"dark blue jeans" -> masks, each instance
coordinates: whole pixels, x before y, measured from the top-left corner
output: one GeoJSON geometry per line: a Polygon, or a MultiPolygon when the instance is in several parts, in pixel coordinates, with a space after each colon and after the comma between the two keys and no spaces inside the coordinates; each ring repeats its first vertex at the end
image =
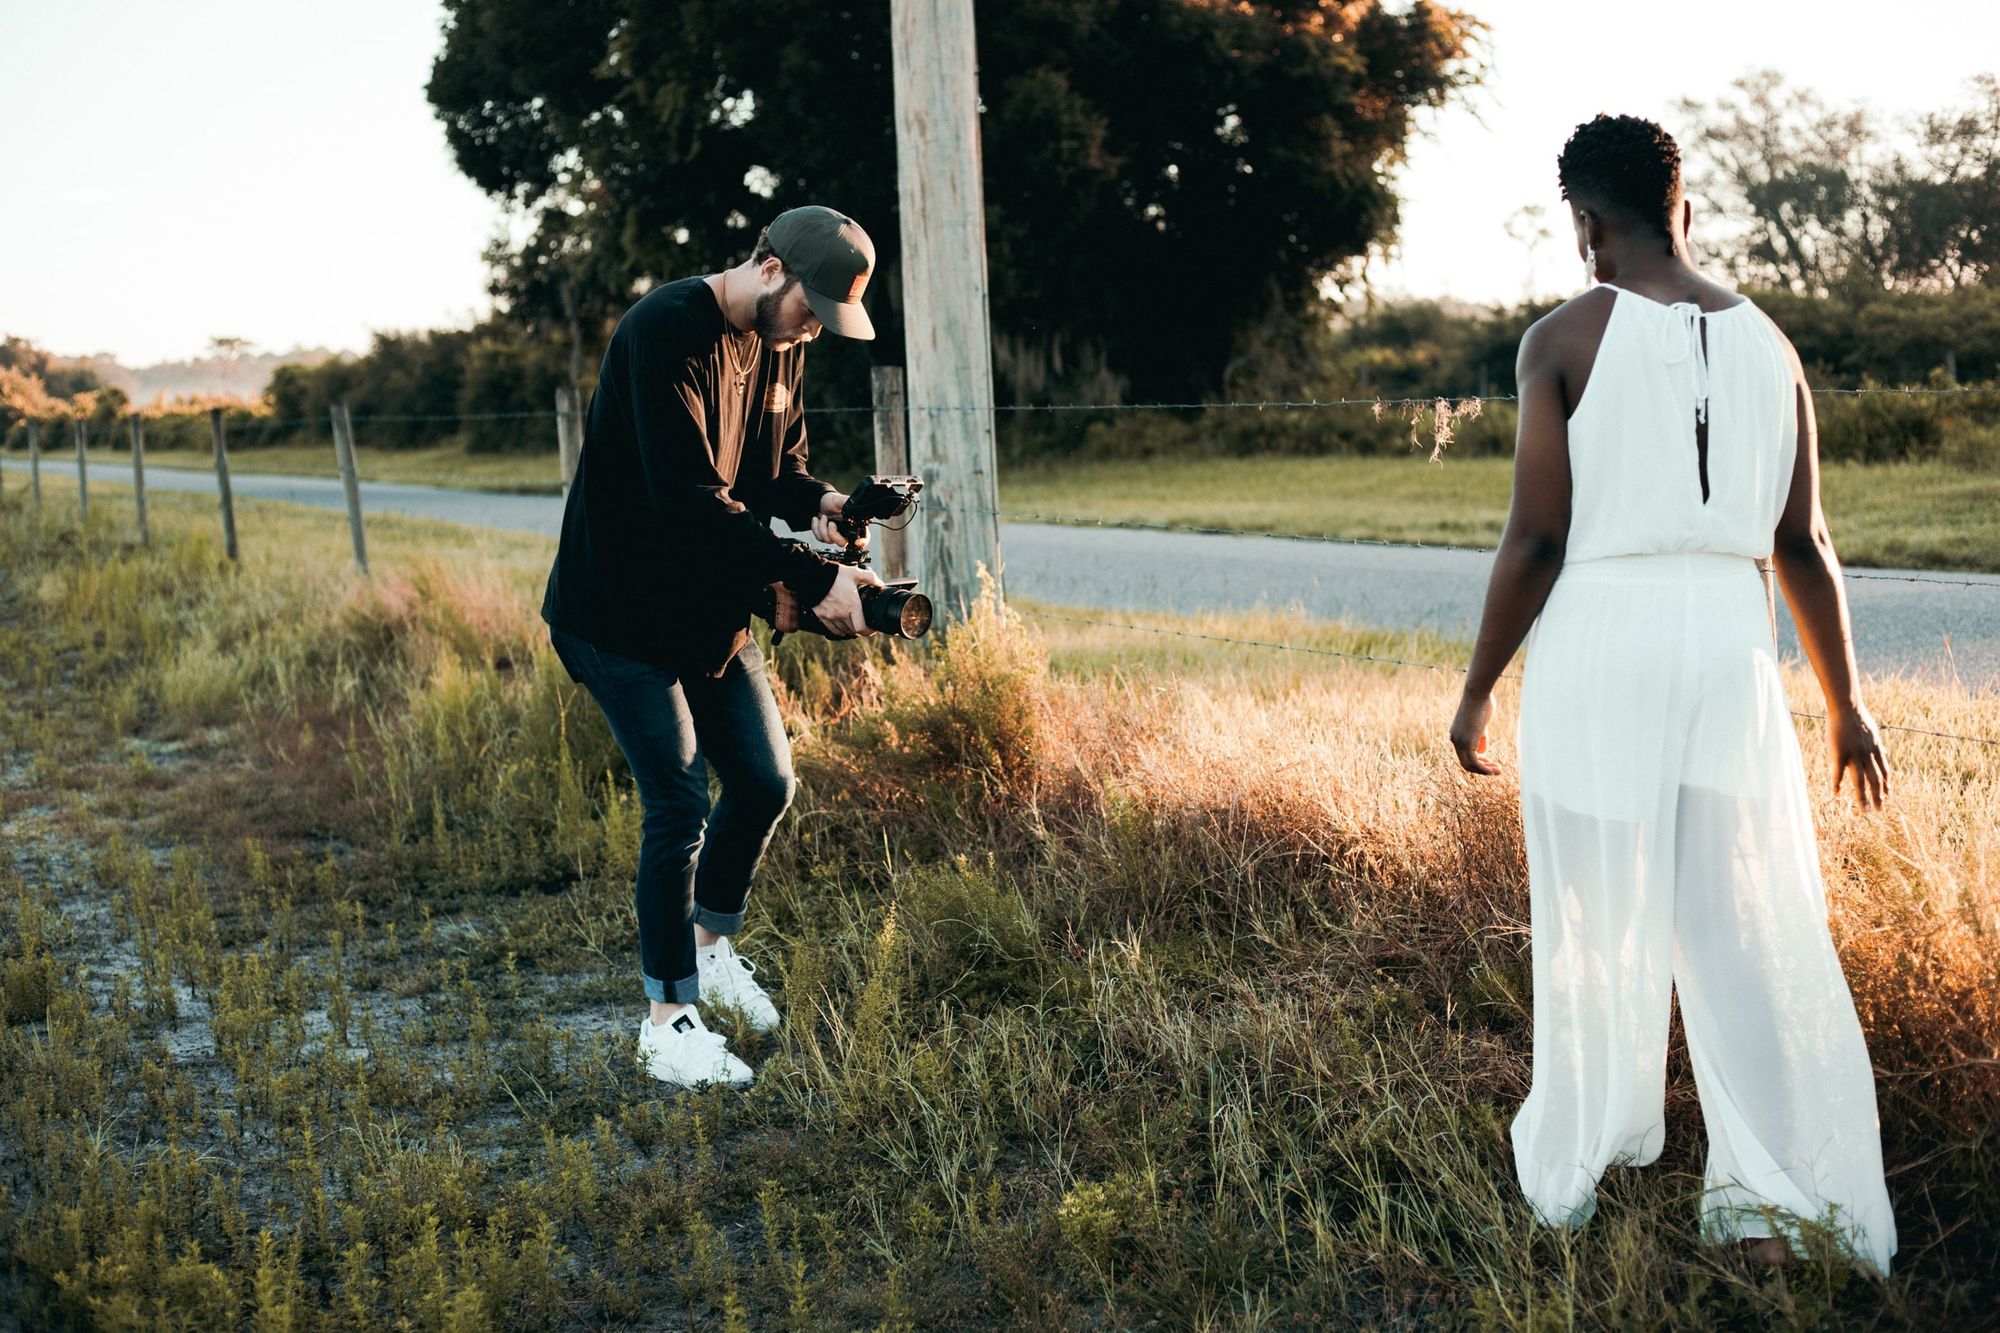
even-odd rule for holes
{"type": "Polygon", "coordinates": [[[634,776],[644,812],[636,889],[641,969],[647,998],[660,1002],[693,1002],[698,996],[694,925],[725,935],[740,930],[752,876],[796,790],[790,750],[760,653],[753,641],[735,657],[721,677],[688,676],[612,653],[556,627],[550,639],[563,664],[599,704],[634,776]],[[720,779],[720,794],[711,811],[708,768],[720,779]]]}

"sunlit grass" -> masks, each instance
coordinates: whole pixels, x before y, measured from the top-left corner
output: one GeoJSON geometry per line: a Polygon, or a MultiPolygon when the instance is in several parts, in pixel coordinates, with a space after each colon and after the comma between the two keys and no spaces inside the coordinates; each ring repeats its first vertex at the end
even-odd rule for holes
{"type": "MultiPolygon", "coordinates": [[[[1818,726],[1801,721],[1835,929],[1876,1061],[1902,1252],[1886,1284],[1823,1257],[1773,1276],[1695,1242],[1700,1126],[1683,1057],[1672,1066],[1669,1148],[1656,1168],[1612,1174],[1598,1219],[1575,1237],[1535,1229],[1514,1188],[1503,1128],[1526,1087],[1529,1001],[1524,872],[1512,784],[1458,775],[1443,743],[1456,675],[1333,658],[1334,651],[1450,663],[1461,646],[1262,613],[1191,620],[1028,607],[1022,622],[990,610],[931,650],[790,640],[774,653],[803,787],[759,881],[747,948],[776,980],[785,1028],[738,1042],[760,1073],[748,1094],[669,1095],[637,1074],[626,1045],[639,1005],[629,896],[638,807],[600,717],[545,650],[533,612],[549,542],[390,519],[371,521],[372,579],[352,571],[339,515],[245,504],[243,568],[220,559],[211,500],[158,495],[152,553],[131,548],[129,498],[107,490],[79,541],[71,493],[52,483],[39,521],[12,487],[0,504],[0,841],[0,1163],[15,1191],[0,1231],[23,1324],[455,1328],[677,1324],[818,1328],[1315,1327],[1386,1323],[1548,1326],[1976,1325],[1992,1307],[2000,1196],[1999,752],[1898,735],[1893,810],[1863,819],[1830,798],[1818,726]],[[1223,637],[1322,648],[1322,655],[1220,644],[1223,637]]],[[[1870,701],[1885,722],[2000,736],[2000,695],[1878,679],[1870,701]]],[[[1496,756],[1509,763],[1513,688],[1502,687],[1496,756]]]]}

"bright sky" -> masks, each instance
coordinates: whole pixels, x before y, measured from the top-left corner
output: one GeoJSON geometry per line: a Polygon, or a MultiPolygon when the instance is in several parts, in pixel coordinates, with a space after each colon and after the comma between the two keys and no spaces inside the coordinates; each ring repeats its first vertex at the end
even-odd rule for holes
{"type": "MultiPolygon", "coordinates": [[[[464,325],[488,307],[480,253],[501,213],[457,173],[423,94],[442,10],[426,0],[0,0],[0,157],[8,187],[0,197],[0,329],[68,355],[107,350],[129,366],[199,354],[213,335],[243,336],[266,350],[316,344],[361,349],[371,330],[464,325]]],[[[2000,66],[2000,5],[1986,0],[1694,0],[1621,9],[1544,0],[1455,0],[1491,24],[1492,75],[1469,109],[1434,116],[1401,182],[1407,199],[1400,259],[1374,270],[1381,288],[1480,301],[1518,299],[1529,275],[1525,248],[1505,233],[1509,216],[1537,201],[1560,223],[1553,158],[1572,126],[1601,109],[1652,116],[1675,128],[1670,104],[1681,95],[1712,101],[1740,74],[1768,65],[1839,104],[1860,101],[1891,116],[1960,100],[1966,78],[2000,66]]],[[[1573,289],[1580,266],[1558,238],[1539,250],[1535,285],[1549,295],[1573,289]]],[[[980,0],[982,16],[1005,6],[980,0]]]]}
{"type": "Polygon", "coordinates": [[[212,335],[241,336],[269,351],[316,345],[363,349],[371,330],[463,325],[488,307],[481,254],[500,213],[455,167],[423,92],[439,43],[440,5],[420,0],[0,0],[0,160],[9,186],[0,197],[0,332],[19,334],[66,356],[108,350],[129,366],[201,354],[212,335]]]}
{"type": "MultiPolygon", "coordinates": [[[[1678,0],[1669,3],[1611,6],[1562,0],[1445,0],[1488,23],[1490,72],[1466,105],[1429,118],[1426,137],[1413,145],[1401,188],[1405,200],[1399,261],[1373,269],[1375,284],[1388,291],[1486,301],[1520,299],[1529,279],[1527,249],[1507,234],[1507,220],[1526,203],[1543,204],[1556,237],[1535,251],[1535,289],[1546,296],[1574,292],[1583,277],[1557,184],[1555,158],[1575,126],[1600,112],[1651,117],[1682,138],[1672,104],[1684,97],[1713,103],[1744,73],[1769,67],[1836,106],[1864,105],[1888,119],[1964,102],[1968,78],[2000,71],[2000,5],[1990,0],[1678,0]]],[[[1699,252],[1701,221],[1698,214],[1692,239],[1699,252]]]]}

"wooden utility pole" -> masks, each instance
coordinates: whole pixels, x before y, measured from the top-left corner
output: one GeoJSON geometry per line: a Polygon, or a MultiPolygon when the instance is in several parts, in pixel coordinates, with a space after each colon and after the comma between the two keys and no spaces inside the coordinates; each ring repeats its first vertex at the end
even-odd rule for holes
{"type": "Polygon", "coordinates": [[[348,405],[344,400],[331,406],[331,414],[338,463],[344,490],[355,561],[358,568],[365,575],[368,571],[364,530],[350,416],[348,405]]]}
{"type": "Polygon", "coordinates": [[[227,558],[234,562],[241,561],[233,507],[233,500],[225,438],[224,414],[222,408],[212,408],[209,412],[213,445],[214,461],[217,476],[220,510],[227,558]]]}
{"type": "Polygon", "coordinates": [[[578,390],[572,385],[559,385],[555,391],[562,492],[566,496],[572,482],[580,455],[582,428],[578,390]]]}
{"type": "MultiPolygon", "coordinates": [[[[873,405],[875,471],[879,475],[904,475],[910,472],[903,368],[898,366],[876,366],[870,371],[873,405]]],[[[886,579],[907,578],[910,565],[908,551],[909,523],[893,528],[877,526],[874,538],[876,572],[886,579]]]]}
{"type": "Polygon", "coordinates": [[[892,0],[891,11],[911,466],[926,482],[925,501],[910,532],[907,555],[942,617],[961,618],[979,593],[979,567],[1000,576],[992,378],[972,0],[892,0]]]}
{"type": "Polygon", "coordinates": [[[28,424],[28,433],[32,498],[35,508],[39,510],[42,498],[40,473],[41,451],[39,441],[39,424],[31,420],[28,424]]]}
{"type": "Polygon", "coordinates": [[[130,414],[130,436],[134,483],[134,491],[138,531],[142,546],[150,546],[150,537],[146,499],[143,457],[144,453],[144,437],[143,418],[137,412],[130,414]]]}
{"type": "Polygon", "coordinates": [[[86,447],[87,441],[86,423],[79,417],[73,423],[73,427],[78,473],[79,503],[79,520],[81,524],[88,524],[88,484],[86,447]]]}

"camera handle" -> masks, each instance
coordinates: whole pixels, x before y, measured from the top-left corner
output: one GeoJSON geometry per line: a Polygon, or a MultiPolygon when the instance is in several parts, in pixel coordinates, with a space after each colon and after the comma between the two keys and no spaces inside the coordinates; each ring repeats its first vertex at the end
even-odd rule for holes
{"type": "Polygon", "coordinates": [[[869,530],[874,520],[868,517],[856,517],[845,508],[835,519],[835,527],[847,540],[847,544],[831,558],[838,564],[862,567],[867,567],[871,554],[868,543],[869,530]]]}

